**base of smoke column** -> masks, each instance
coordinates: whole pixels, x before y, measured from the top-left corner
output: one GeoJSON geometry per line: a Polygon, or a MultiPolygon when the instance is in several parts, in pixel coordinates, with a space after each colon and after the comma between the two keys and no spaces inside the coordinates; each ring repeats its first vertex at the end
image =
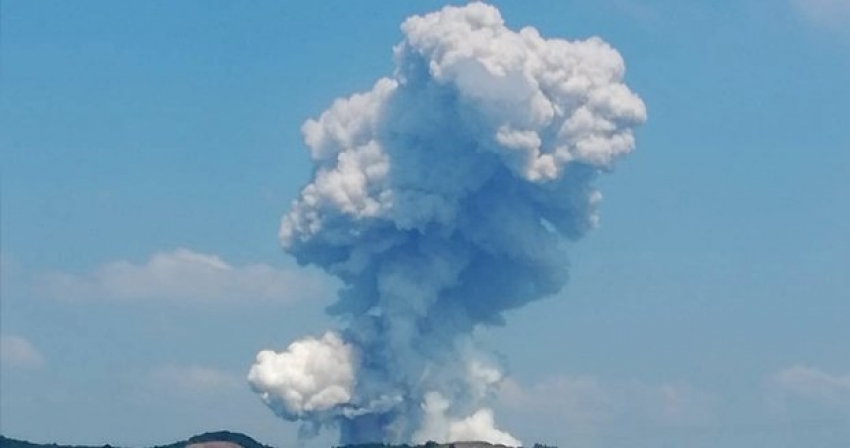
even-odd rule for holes
{"type": "Polygon", "coordinates": [[[423,445],[424,448],[509,448],[505,445],[499,444],[492,444],[487,442],[473,441],[463,441],[465,442],[442,443],[436,443],[430,442],[423,445]]]}

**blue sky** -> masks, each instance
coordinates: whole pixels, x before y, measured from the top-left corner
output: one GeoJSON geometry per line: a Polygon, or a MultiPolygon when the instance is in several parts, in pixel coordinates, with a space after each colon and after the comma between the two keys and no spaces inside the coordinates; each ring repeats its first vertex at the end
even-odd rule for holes
{"type": "MultiPolygon", "coordinates": [[[[32,2],[17,0],[0,5],[0,150],[2,154],[2,279],[0,432],[11,437],[71,443],[154,444],[220,428],[244,431],[267,443],[289,445],[296,439],[296,427],[274,417],[248,389],[244,377],[258,349],[284,347],[291,339],[335,325],[321,310],[332,301],[335,282],[314,270],[297,268],[276,242],[280,218],[312,172],[299,127],[338,98],[365,89],[392,71],[391,47],[402,38],[398,27],[405,17],[439,8],[439,2],[309,4],[305,2],[32,2]]],[[[850,438],[850,138],[845,111],[850,99],[850,4],[843,0],[495,2],[510,27],[536,26],[544,36],[574,39],[599,35],[620,51],[627,64],[626,82],[647,104],[649,119],[637,132],[637,150],[598,183],[603,193],[600,227],[571,248],[572,280],[561,294],[510,313],[506,327],[481,331],[480,338],[506,358],[512,374],[496,404],[498,421],[525,440],[589,447],[843,447],[850,438]]]]}

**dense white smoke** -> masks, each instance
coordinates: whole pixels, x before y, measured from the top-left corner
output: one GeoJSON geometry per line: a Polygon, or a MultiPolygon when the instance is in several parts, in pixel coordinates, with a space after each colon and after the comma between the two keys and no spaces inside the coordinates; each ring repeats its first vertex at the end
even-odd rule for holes
{"type": "Polygon", "coordinates": [[[304,429],[340,428],[341,443],[480,440],[519,446],[515,437],[495,427],[493,412],[484,406],[503,376],[476,346],[469,335],[476,326],[502,324],[503,312],[559,291],[567,280],[565,241],[577,239],[596,224],[595,207],[601,197],[591,182],[634,146],[632,128],[645,120],[645,105],[623,84],[624,64],[619,54],[599,38],[577,41],[543,39],[533,27],[516,32],[506,28],[497,9],[479,2],[410,18],[401,26],[405,38],[395,49],[396,70],[392,77],[378,80],[371,91],[338,100],[316,120],[307,121],[302,130],[316,167],[314,176],[283,219],[280,235],[283,246],[302,263],[317,265],[343,280],[344,286],[330,312],[340,318],[344,329],[319,339],[305,338],[281,353],[260,352],[249,378],[251,385],[282,418],[305,422],[304,429]]]}
{"type": "Polygon", "coordinates": [[[351,346],[347,344],[335,333],[329,331],[320,339],[308,338],[292,343],[285,352],[279,353],[267,350],[260,352],[248,375],[249,382],[262,397],[265,403],[283,417],[293,419],[303,418],[307,415],[325,412],[339,405],[345,404],[351,401],[355,379],[356,357],[351,346]]]}
{"type": "Polygon", "coordinates": [[[451,407],[451,402],[437,392],[428,392],[423,398],[424,402],[422,405],[423,415],[420,429],[415,432],[412,437],[412,443],[423,444],[430,440],[436,440],[445,442],[454,441],[482,441],[509,446],[522,446],[521,442],[506,432],[500,430],[495,427],[493,412],[488,408],[482,408],[465,418],[453,419],[447,415],[451,407]]]}

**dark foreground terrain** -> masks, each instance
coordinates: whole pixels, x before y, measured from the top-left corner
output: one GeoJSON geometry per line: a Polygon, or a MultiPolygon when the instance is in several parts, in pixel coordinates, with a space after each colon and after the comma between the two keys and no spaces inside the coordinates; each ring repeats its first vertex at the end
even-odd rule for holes
{"type": "MultiPolygon", "coordinates": [[[[150,448],[274,448],[270,446],[262,444],[244,434],[227,431],[220,431],[206,433],[192,437],[186,440],[180,441],[166,445],[162,445],[150,448]]],[[[449,444],[440,444],[429,442],[420,446],[372,444],[340,447],[337,448],[503,448],[503,445],[494,445],[483,442],[460,442],[449,444]]],[[[0,448],[123,448],[110,445],[95,446],[46,444],[33,443],[0,436],[0,448]]],[[[556,448],[536,443],[533,448],[556,448]]]]}
{"type": "MultiPolygon", "coordinates": [[[[194,436],[186,440],[176,442],[166,445],[161,445],[151,448],[182,448],[186,447],[199,448],[273,448],[260,443],[248,436],[240,433],[236,433],[228,431],[220,431],[218,432],[212,432],[194,436]]],[[[0,448],[122,448],[112,445],[92,446],[78,445],[39,444],[0,436],[0,448]]]]}

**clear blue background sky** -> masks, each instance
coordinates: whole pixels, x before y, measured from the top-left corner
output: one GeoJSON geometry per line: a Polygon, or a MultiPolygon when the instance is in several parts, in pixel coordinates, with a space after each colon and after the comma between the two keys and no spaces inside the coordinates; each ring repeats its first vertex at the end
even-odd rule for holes
{"type": "MultiPolygon", "coordinates": [[[[365,89],[392,70],[391,48],[401,37],[398,26],[406,16],[438,9],[440,2],[255,2],[211,1],[79,2],[6,0],[0,6],[0,146],[2,153],[2,277],[0,433],[41,442],[142,444],[165,443],[207,430],[227,428],[246,432],[269,444],[291,445],[296,428],[270,415],[243,380],[257,349],[283,347],[293,338],[334,325],[321,311],[331,301],[332,281],[313,271],[299,272],[275,240],[279,221],[311,170],[298,128],[337,98],[365,89]],[[212,277],[209,257],[217,256],[230,267],[218,294],[203,285],[212,277]],[[246,265],[275,273],[257,281],[246,265]]],[[[481,339],[504,355],[513,374],[496,406],[500,423],[524,440],[593,447],[846,447],[850,437],[850,46],[850,2],[843,0],[725,0],[721,1],[579,0],[496,3],[510,27],[533,25],[546,37],[581,38],[600,35],[624,55],[629,85],[648,104],[649,122],[638,131],[637,151],[602,180],[601,227],[572,248],[572,283],[560,295],[509,314],[507,327],[482,332],[481,339]]]]}

